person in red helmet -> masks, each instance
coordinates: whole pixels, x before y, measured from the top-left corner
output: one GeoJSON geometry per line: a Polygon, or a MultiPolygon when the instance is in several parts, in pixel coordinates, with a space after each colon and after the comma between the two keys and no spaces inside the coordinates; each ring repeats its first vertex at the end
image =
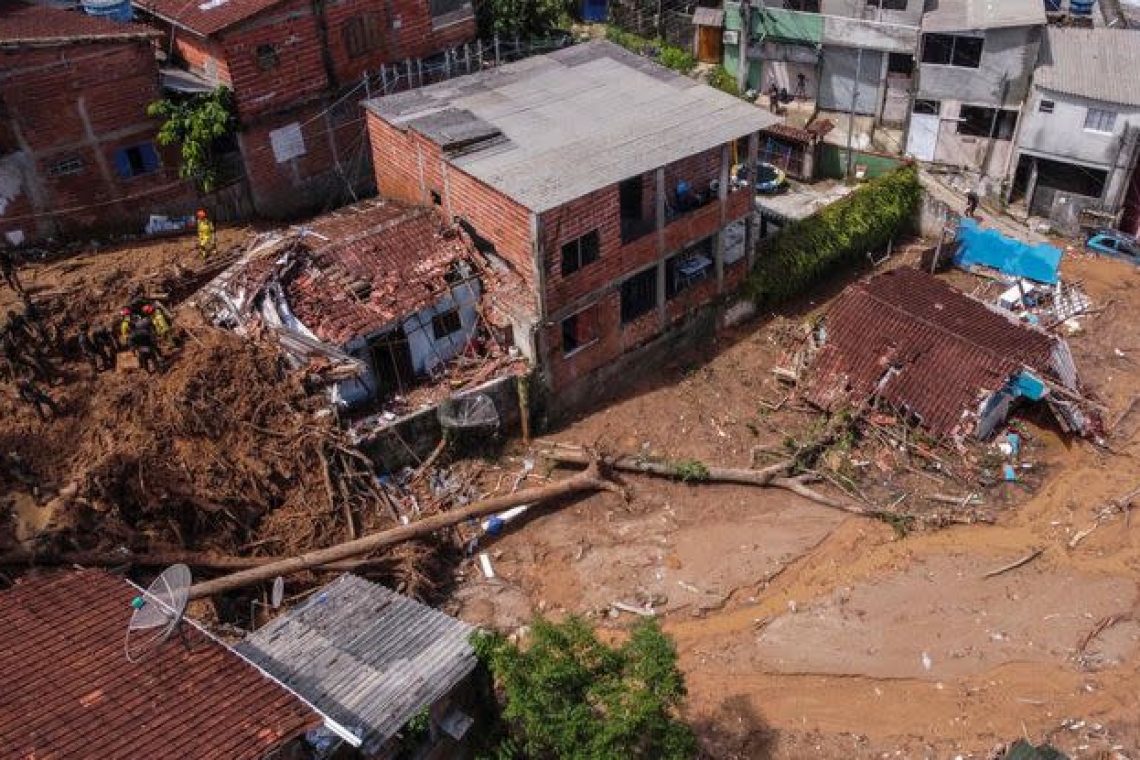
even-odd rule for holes
{"type": "Polygon", "coordinates": [[[204,209],[199,209],[196,214],[197,224],[198,246],[198,252],[204,260],[208,260],[212,255],[216,254],[216,239],[215,228],[207,213],[204,209]]]}

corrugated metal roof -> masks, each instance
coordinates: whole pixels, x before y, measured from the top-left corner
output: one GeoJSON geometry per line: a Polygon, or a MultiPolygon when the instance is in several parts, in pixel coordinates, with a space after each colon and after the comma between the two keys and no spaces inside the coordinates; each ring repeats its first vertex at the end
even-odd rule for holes
{"type": "Polygon", "coordinates": [[[923,15],[922,32],[940,32],[982,30],[1026,26],[1044,26],[1047,22],[1043,0],[936,0],[935,6],[923,15]]]}
{"type": "Polygon", "coordinates": [[[597,40],[416,90],[369,101],[366,106],[374,113],[402,129],[429,122],[440,113],[449,125],[458,112],[466,112],[488,140],[467,146],[449,159],[453,164],[537,213],[550,209],[592,192],[754,132],[780,120],[764,110],[673,72],[613,44],[597,40]]]}
{"type": "Polygon", "coordinates": [[[1017,321],[1012,315],[983,303],[920,271],[904,267],[874,276],[848,287],[828,310],[826,320],[827,339],[815,361],[804,389],[807,400],[823,409],[834,410],[876,395],[895,409],[906,409],[920,417],[924,427],[937,436],[973,433],[973,416],[982,401],[1001,388],[1012,375],[1027,366],[1047,377],[1056,378],[1053,368],[1055,350],[1063,341],[1039,329],[1017,321]]]}
{"type": "Polygon", "coordinates": [[[723,9],[706,7],[699,7],[693,10],[692,24],[696,26],[718,27],[723,27],[724,23],[725,13],[723,9]]]}
{"type": "Polygon", "coordinates": [[[351,575],[344,575],[310,598],[308,602],[267,624],[235,648],[309,701],[340,724],[360,733],[365,744],[384,741],[395,734],[409,719],[447,693],[475,668],[476,659],[469,640],[474,627],[390,590],[351,575]]]}
{"type": "Polygon", "coordinates": [[[322,718],[301,700],[190,623],[183,622],[182,633],[148,653],[140,663],[129,663],[124,654],[124,636],[138,589],[122,579],[98,570],[37,575],[0,594],[0,754],[5,758],[131,760],[182,760],[259,760],[307,730],[322,725],[322,718]]]}
{"type": "Polygon", "coordinates": [[[78,40],[87,41],[146,40],[160,36],[157,32],[142,24],[116,22],[77,11],[28,3],[21,0],[0,0],[0,46],[67,44],[78,40]]]}
{"type": "Polygon", "coordinates": [[[1140,33],[1135,31],[1103,28],[1074,28],[1048,27],[1034,81],[1037,86],[1058,92],[1118,104],[1140,106],[1140,33]]]}

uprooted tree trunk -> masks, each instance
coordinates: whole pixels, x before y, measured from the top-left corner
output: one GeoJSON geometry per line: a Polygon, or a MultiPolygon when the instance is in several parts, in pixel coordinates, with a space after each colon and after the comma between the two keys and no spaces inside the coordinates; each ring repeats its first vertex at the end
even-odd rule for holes
{"type": "MultiPolygon", "coordinates": [[[[0,567],[29,566],[55,566],[72,565],[92,567],[119,567],[129,565],[151,567],[163,567],[175,564],[185,564],[194,568],[230,572],[258,567],[278,559],[277,557],[216,555],[205,552],[170,550],[160,550],[137,553],[85,551],[41,552],[22,550],[16,550],[0,554],[0,567]]],[[[379,560],[375,561],[366,559],[333,563],[322,566],[321,570],[343,572],[356,571],[378,564],[379,560]]]]}
{"type": "MultiPolygon", "coordinates": [[[[872,514],[873,510],[835,499],[809,488],[807,484],[818,481],[818,476],[808,474],[789,477],[796,463],[790,459],[759,469],[726,468],[710,466],[694,461],[652,461],[628,455],[602,459],[604,464],[613,470],[646,474],[691,483],[729,483],[786,489],[824,506],[858,514],[872,514]]],[[[581,466],[589,465],[592,457],[585,449],[571,444],[551,444],[539,453],[554,464],[581,466]]]]}
{"type": "Polygon", "coordinates": [[[383,531],[327,548],[269,562],[195,585],[190,590],[189,599],[196,599],[222,593],[283,575],[316,568],[367,554],[397,544],[429,535],[434,532],[472,519],[497,513],[513,507],[538,504],[579,494],[607,490],[625,494],[624,490],[604,475],[595,461],[584,471],[564,480],[473,503],[466,507],[425,518],[412,524],[383,531]]]}
{"type": "MultiPolygon", "coordinates": [[[[791,459],[758,469],[721,468],[690,460],[671,461],[651,461],[629,455],[603,458],[603,464],[613,470],[651,475],[688,483],[726,483],[785,489],[823,506],[857,515],[869,517],[895,523],[900,520],[917,520],[917,517],[873,506],[865,506],[827,496],[809,487],[809,483],[819,482],[819,476],[810,473],[790,476],[797,466],[797,460],[791,459]]],[[[589,464],[592,460],[588,451],[578,445],[547,442],[547,447],[539,453],[555,464],[580,466],[589,464]]],[[[953,516],[939,516],[931,519],[932,523],[970,524],[987,520],[983,518],[961,518],[953,516]]]]}

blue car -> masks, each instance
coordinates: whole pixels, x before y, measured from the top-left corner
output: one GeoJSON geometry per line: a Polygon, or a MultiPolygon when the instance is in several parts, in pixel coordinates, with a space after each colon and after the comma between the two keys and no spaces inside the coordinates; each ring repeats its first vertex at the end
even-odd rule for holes
{"type": "Polygon", "coordinates": [[[1106,255],[1119,257],[1140,263],[1140,244],[1135,237],[1115,230],[1099,230],[1089,237],[1085,244],[1087,249],[1106,255]]]}

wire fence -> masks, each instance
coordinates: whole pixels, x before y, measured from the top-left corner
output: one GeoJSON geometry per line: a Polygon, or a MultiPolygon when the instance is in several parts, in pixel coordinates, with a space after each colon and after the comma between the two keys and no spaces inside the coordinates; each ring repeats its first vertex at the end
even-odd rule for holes
{"type": "Polygon", "coordinates": [[[379,72],[371,72],[362,79],[366,97],[377,97],[426,86],[533,56],[548,53],[574,44],[574,39],[569,33],[550,36],[524,39],[517,37],[501,37],[497,35],[489,40],[479,40],[449,49],[428,58],[408,59],[390,64],[382,64],[379,72]]]}

